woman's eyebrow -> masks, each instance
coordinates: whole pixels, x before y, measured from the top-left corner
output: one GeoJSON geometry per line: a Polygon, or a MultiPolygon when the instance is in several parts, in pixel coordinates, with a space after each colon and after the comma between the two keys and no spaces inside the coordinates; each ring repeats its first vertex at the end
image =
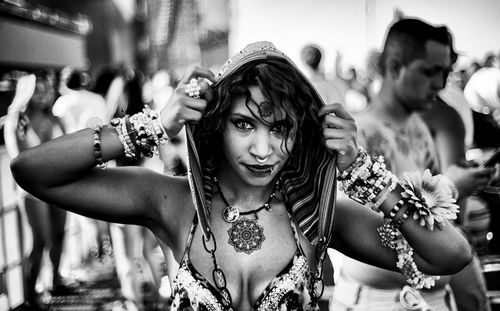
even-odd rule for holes
{"type": "Polygon", "coordinates": [[[270,100],[264,99],[263,101],[259,102],[258,102],[251,97],[253,96],[247,96],[247,99],[251,101],[256,105],[258,106],[262,104],[268,103],[272,104],[274,103],[270,100]]]}
{"type": "Polygon", "coordinates": [[[254,116],[250,114],[246,114],[238,112],[231,112],[233,113],[229,113],[229,117],[238,117],[251,120],[254,120],[255,118],[254,116]]]}

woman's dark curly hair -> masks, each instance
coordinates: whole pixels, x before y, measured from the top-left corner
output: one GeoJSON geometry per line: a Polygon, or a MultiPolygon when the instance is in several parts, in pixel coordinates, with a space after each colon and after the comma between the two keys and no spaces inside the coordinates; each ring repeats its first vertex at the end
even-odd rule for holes
{"type": "Polygon", "coordinates": [[[258,86],[266,97],[273,103],[275,113],[281,111],[285,113],[284,117],[286,123],[292,130],[287,133],[282,146],[293,158],[303,146],[303,140],[314,141],[319,141],[320,137],[318,114],[319,104],[314,102],[315,98],[314,91],[297,70],[282,60],[267,59],[247,63],[230,75],[214,85],[214,100],[210,102],[203,118],[193,131],[202,164],[207,162],[203,160],[212,160],[216,162],[220,158],[222,150],[222,141],[221,137],[231,106],[232,101],[242,96],[247,98],[246,105],[255,117],[265,123],[262,117],[255,114],[254,109],[250,109],[249,105],[254,102],[250,100],[249,86],[258,86]],[[289,137],[295,140],[293,150],[288,149],[285,143],[289,137]]]}

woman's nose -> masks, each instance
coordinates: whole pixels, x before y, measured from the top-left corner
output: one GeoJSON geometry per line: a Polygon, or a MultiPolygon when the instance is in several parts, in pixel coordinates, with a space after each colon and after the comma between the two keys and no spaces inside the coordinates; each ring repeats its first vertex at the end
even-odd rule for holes
{"type": "Polygon", "coordinates": [[[272,152],[271,137],[269,132],[267,131],[257,131],[253,139],[252,144],[250,148],[250,153],[255,157],[259,159],[264,159],[268,158],[271,154],[272,152]]]}

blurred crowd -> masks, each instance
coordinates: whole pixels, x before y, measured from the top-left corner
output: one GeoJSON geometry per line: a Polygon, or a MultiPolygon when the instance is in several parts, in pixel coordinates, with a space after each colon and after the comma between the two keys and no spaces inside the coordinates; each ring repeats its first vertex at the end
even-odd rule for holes
{"type": "MultiPolygon", "coordinates": [[[[486,53],[483,59],[472,59],[468,56],[462,55],[457,55],[456,65],[450,68],[445,88],[440,92],[440,98],[453,107],[459,112],[466,127],[466,145],[468,149],[497,148],[500,144],[498,130],[500,119],[499,77],[500,73],[500,52],[494,51],[486,53]]],[[[335,65],[331,68],[325,68],[324,61],[330,55],[325,55],[321,46],[314,44],[308,44],[301,50],[301,61],[309,78],[315,81],[326,102],[338,101],[344,104],[349,111],[355,113],[361,111],[366,108],[380,89],[381,85],[380,64],[379,65],[380,51],[372,50],[367,52],[365,66],[355,66],[344,64],[341,51],[335,51],[335,65]]],[[[474,150],[468,154],[470,158],[474,159],[480,155],[474,150]]]]}

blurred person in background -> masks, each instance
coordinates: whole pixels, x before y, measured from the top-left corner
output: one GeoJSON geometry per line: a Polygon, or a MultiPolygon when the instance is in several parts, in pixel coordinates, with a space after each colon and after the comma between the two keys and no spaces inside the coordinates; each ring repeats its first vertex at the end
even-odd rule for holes
{"type": "MultiPolygon", "coordinates": [[[[54,77],[46,73],[40,73],[36,75],[23,76],[18,80],[14,99],[9,107],[4,127],[4,136],[6,148],[10,158],[14,158],[22,151],[48,141],[64,134],[64,127],[60,119],[52,114],[52,108],[55,98],[54,77]]],[[[24,208],[31,231],[32,247],[24,267],[25,279],[25,307],[29,310],[36,310],[40,309],[39,294],[36,288],[38,278],[41,270],[44,251],[48,250],[49,257],[52,268],[52,294],[67,294],[69,290],[65,285],[59,271],[65,233],[66,211],[38,199],[18,187],[20,203],[24,208]]]]}
{"type": "Polygon", "coordinates": [[[61,70],[59,92],[61,95],[56,101],[53,107],[53,114],[63,120],[68,133],[74,132],[90,126],[91,127],[95,124],[104,124],[106,116],[106,104],[104,98],[100,95],[86,89],[90,80],[89,75],[83,71],[69,67],[66,67],[61,70]]]}
{"type": "Polygon", "coordinates": [[[499,68],[500,66],[500,61],[497,55],[496,55],[492,52],[488,53],[487,53],[484,59],[483,67],[489,68],[492,67],[499,68]]]}
{"type": "Polygon", "coordinates": [[[361,78],[358,73],[358,69],[353,66],[349,66],[344,74],[342,61],[343,55],[339,50],[336,52],[335,69],[336,80],[343,81],[347,88],[345,95],[345,104],[348,111],[355,113],[361,111],[366,108],[369,98],[369,91],[367,85],[367,81],[361,78]]]}
{"type": "Polygon", "coordinates": [[[481,66],[478,61],[474,60],[472,62],[463,68],[459,70],[459,85],[462,90],[463,91],[469,80],[472,75],[481,68],[481,66]]]}
{"type": "MultiPolygon", "coordinates": [[[[476,252],[473,258],[473,262],[460,272],[452,276],[450,284],[454,294],[458,309],[462,311],[490,310],[489,302],[486,293],[487,289],[478,254],[485,254],[487,247],[487,236],[489,221],[487,214],[487,205],[476,195],[479,190],[483,189],[486,185],[482,183],[476,183],[482,174],[483,168],[474,168],[478,165],[466,159],[466,151],[471,148],[473,141],[473,122],[472,111],[465,98],[461,89],[452,82],[445,73],[443,77],[444,88],[439,91],[436,99],[429,108],[421,112],[421,117],[429,128],[436,148],[440,169],[444,171],[462,169],[467,169],[469,176],[464,177],[464,183],[459,188],[458,204],[462,212],[456,223],[464,232],[471,242],[476,252]]],[[[453,38],[450,32],[449,41],[451,53],[451,65],[448,71],[452,71],[458,57],[453,47],[453,38]]]]}
{"type": "Polygon", "coordinates": [[[119,70],[113,66],[107,66],[107,65],[97,70],[94,76],[92,87],[90,88],[92,92],[100,95],[106,101],[109,89],[111,84],[116,77],[119,73],[119,70]]]}
{"type": "MultiPolygon", "coordinates": [[[[129,224],[123,225],[112,223],[111,228],[112,241],[118,274],[122,291],[125,297],[133,301],[140,310],[156,310],[160,302],[159,291],[165,271],[164,267],[168,264],[161,259],[161,253],[158,257],[158,243],[149,228],[129,224]]],[[[135,114],[143,111],[147,103],[143,89],[146,79],[142,73],[131,69],[125,69],[112,82],[107,96],[109,120],[135,114]]],[[[147,158],[133,159],[123,156],[115,159],[116,167],[129,166],[138,166],[147,167],[160,172],[162,168],[147,158]]]]}
{"type": "MultiPolygon", "coordinates": [[[[457,199],[459,194],[465,196],[473,190],[486,186],[493,172],[491,169],[464,169],[454,164],[453,170],[445,170],[440,167],[439,158],[429,129],[418,113],[427,109],[435,103],[435,98],[444,85],[444,79],[451,67],[451,53],[449,37],[446,27],[435,27],[417,19],[401,19],[391,26],[387,35],[380,61],[382,80],[381,90],[365,110],[354,116],[357,122],[360,138],[369,153],[384,155],[387,167],[399,177],[404,178],[403,172],[429,170],[434,174],[444,172],[457,199]]],[[[451,276],[442,276],[432,288],[410,288],[407,281],[398,274],[391,271],[368,265],[346,256],[342,261],[340,276],[335,286],[330,310],[404,310],[408,303],[405,297],[411,292],[414,298],[414,307],[442,311],[457,310],[454,298],[448,284],[451,276]]]]}
{"type": "MultiPolygon", "coordinates": [[[[88,73],[83,70],[66,66],[60,72],[59,77],[59,89],[60,97],[56,100],[52,110],[53,114],[61,119],[65,126],[67,133],[75,132],[88,127],[92,127],[96,124],[104,124],[108,122],[105,98],[102,94],[88,90],[91,79],[88,73]]],[[[78,279],[91,279],[98,277],[96,272],[90,273],[88,269],[97,271],[95,265],[104,263],[109,265],[109,260],[112,252],[108,224],[102,221],[83,217],[74,214],[70,214],[69,222],[80,228],[81,235],[80,240],[81,244],[79,248],[72,250],[72,253],[80,252],[82,258],[89,267],[81,266],[86,269],[79,275],[74,275],[78,279]]],[[[105,93],[107,76],[108,71],[104,71],[105,74],[100,74],[96,83],[96,90],[105,93]]],[[[70,247],[75,245],[70,243],[70,247]]],[[[106,268],[103,264],[101,268],[106,268]]],[[[100,274],[104,274],[104,269],[100,274]]]]}
{"type": "Polygon", "coordinates": [[[335,83],[336,80],[331,81],[326,79],[323,71],[322,64],[323,53],[320,47],[314,44],[306,44],[301,51],[301,59],[304,66],[304,72],[316,88],[326,103],[345,103],[345,95],[347,88],[344,83],[335,83]]]}
{"type": "Polygon", "coordinates": [[[464,90],[464,95],[473,111],[474,125],[474,146],[477,148],[495,148],[500,146],[500,68],[494,67],[485,67],[480,69],[471,76],[464,90]]]}
{"type": "Polygon", "coordinates": [[[380,72],[380,59],[381,53],[377,50],[372,50],[368,52],[366,60],[366,83],[367,91],[368,103],[374,99],[380,90],[381,86],[382,78],[380,72]]]}

